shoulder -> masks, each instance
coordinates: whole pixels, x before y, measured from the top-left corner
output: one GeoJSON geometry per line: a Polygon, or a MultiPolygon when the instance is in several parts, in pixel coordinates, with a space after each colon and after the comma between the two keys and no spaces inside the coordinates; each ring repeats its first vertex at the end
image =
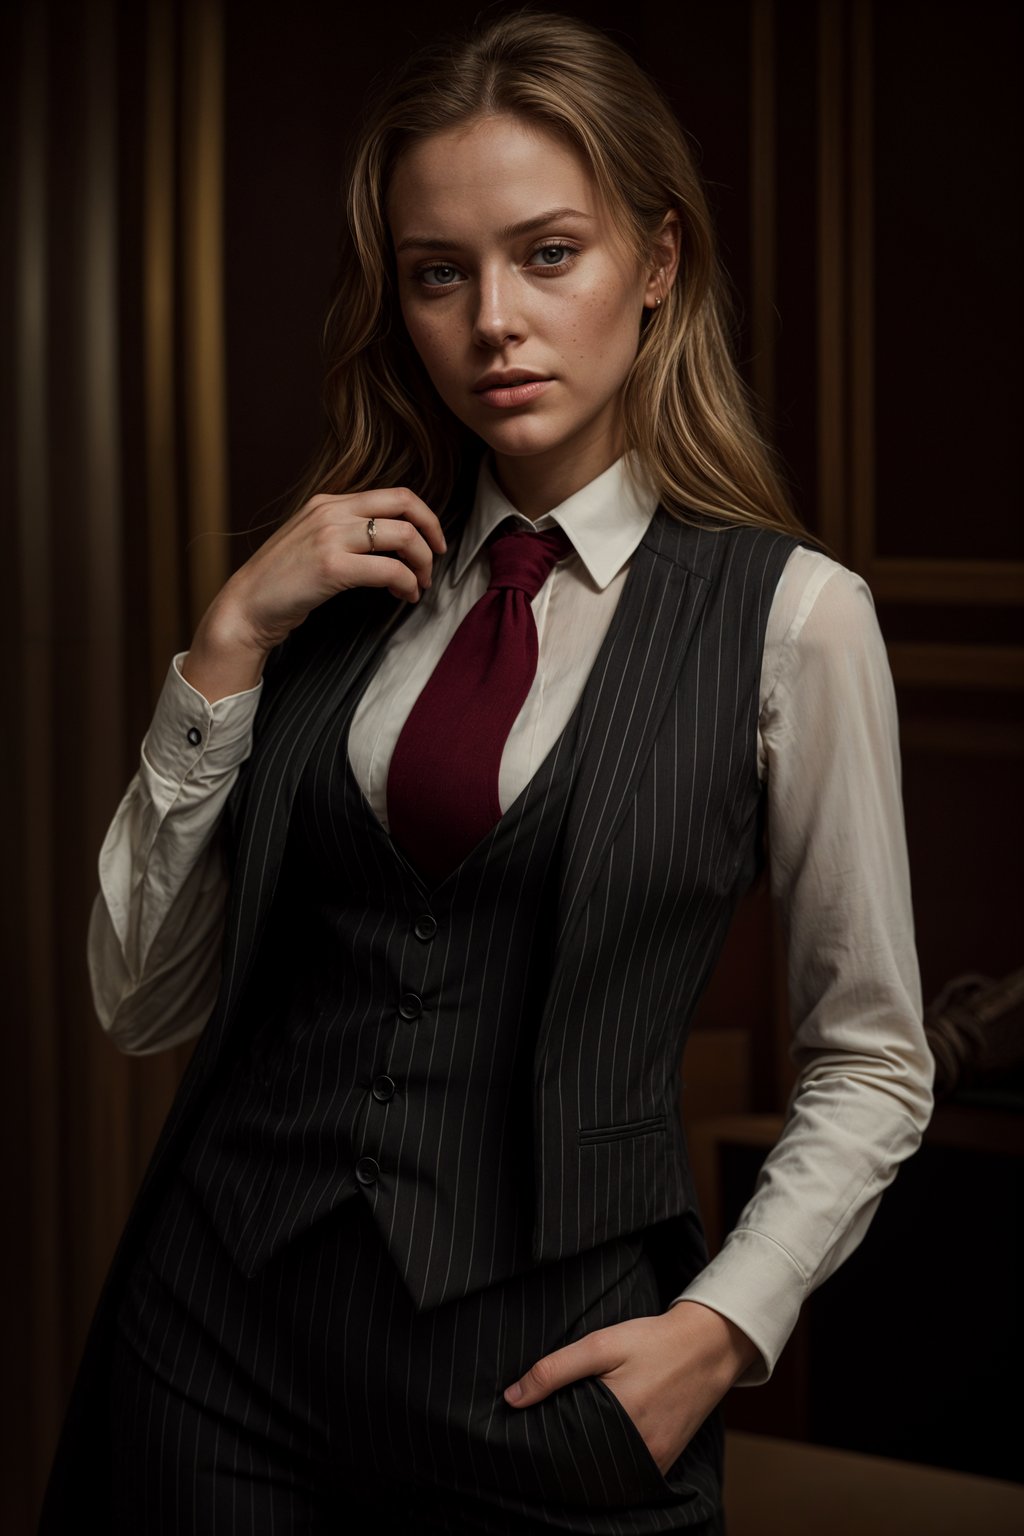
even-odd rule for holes
{"type": "Polygon", "coordinates": [[[888,669],[887,653],[870,587],[861,575],[817,549],[797,545],[789,555],[775,591],[766,630],[762,682],[762,703],[782,685],[811,677],[829,678],[843,688],[867,668],[876,675],[888,669]]]}
{"type": "Polygon", "coordinates": [[[858,634],[877,629],[877,617],[872,593],[866,581],[856,572],[817,549],[798,544],[790,552],[775,590],[769,622],[769,631],[775,639],[795,646],[804,635],[811,642],[829,637],[854,639],[858,634]]]}

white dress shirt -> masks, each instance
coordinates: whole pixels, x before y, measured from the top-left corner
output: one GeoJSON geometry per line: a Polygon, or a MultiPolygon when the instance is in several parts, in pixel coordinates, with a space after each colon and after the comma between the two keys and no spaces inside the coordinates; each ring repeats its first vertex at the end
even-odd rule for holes
{"type": "MultiPolygon", "coordinates": [[[[768,615],[760,678],[757,773],[766,786],[771,888],[787,939],[792,1058],[798,1070],[780,1138],[763,1163],[754,1192],[719,1252],[676,1299],[702,1302],[733,1320],[761,1353],[736,1384],[757,1385],[769,1378],[805,1297],[858,1247],[900,1162],[916,1150],[931,1113],[934,1065],[924,1034],[902,800],[897,711],[891,674],[869,587],[857,574],[816,550],[797,546],[786,561],[768,615]]],[[[219,984],[227,873],[218,832],[223,806],[250,747],[262,684],[211,704],[180,675],[184,651],[174,656],[142,747],[140,764],[115,814],[99,855],[100,885],[89,924],[87,960],[100,1024],[121,1051],[142,1056],[197,1036],[213,1009],[219,984]]],[[[506,517],[540,529],[561,525],[574,546],[532,600],[539,649],[537,674],[504,748],[499,775],[499,802],[505,811],[543,761],[574,708],[611,619],[633,554],[658,504],[629,454],[533,524],[513,508],[496,484],[488,453],[481,464],[473,507],[460,541],[435,562],[433,582],[386,646],[353,717],[348,747],[354,773],[374,813],[387,827],[386,782],[391,753],[406,716],[459,623],[487,586],[489,566],[480,546],[506,517]]]]}

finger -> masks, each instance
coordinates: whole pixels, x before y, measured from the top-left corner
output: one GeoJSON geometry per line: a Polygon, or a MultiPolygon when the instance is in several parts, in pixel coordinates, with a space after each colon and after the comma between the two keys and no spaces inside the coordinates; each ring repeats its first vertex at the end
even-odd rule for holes
{"type": "Polygon", "coordinates": [[[372,551],[366,527],[361,521],[353,527],[346,527],[346,534],[352,536],[352,547],[356,553],[364,552],[378,554],[382,551],[392,551],[414,570],[420,586],[425,587],[431,585],[434,553],[420,532],[412,523],[398,519],[376,520],[372,551]]]}
{"type": "Polygon", "coordinates": [[[427,504],[408,487],[374,488],[337,499],[347,505],[347,509],[359,516],[406,520],[414,525],[437,553],[443,553],[447,546],[439,518],[427,504]]]}
{"type": "Polygon", "coordinates": [[[503,1395],[510,1404],[521,1407],[531,1405],[544,1399],[557,1389],[585,1376],[596,1374],[605,1368],[597,1331],[539,1359],[515,1382],[506,1387],[503,1395]]]}
{"type": "Polygon", "coordinates": [[[372,557],[368,556],[361,566],[365,566],[365,573],[361,567],[359,586],[386,588],[396,597],[412,602],[419,601],[421,588],[414,572],[400,560],[378,555],[372,557]]]}

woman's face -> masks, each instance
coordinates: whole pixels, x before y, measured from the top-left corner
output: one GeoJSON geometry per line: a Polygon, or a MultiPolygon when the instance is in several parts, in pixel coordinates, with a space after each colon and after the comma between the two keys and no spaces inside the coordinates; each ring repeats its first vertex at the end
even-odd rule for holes
{"type": "Polygon", "coordinates": [[[411,339],[437,391],[450,410],[494,449],[498,460],[537,457],[551,465],[591,460],[606,468],[620,452],[618,399],[638,348],[642,310],[667,290],[671,277],[638,270],[604,212],[588,169],[570,149],[545,131],[506,115],[481,119],[417,142],[399,158],[389,188],[387,212],[395,249],[401,310],[411,339]],[[524,369],[548,383],[524,397],[505,392],[486,398],[479,391],[485,374],[524,369]]]}

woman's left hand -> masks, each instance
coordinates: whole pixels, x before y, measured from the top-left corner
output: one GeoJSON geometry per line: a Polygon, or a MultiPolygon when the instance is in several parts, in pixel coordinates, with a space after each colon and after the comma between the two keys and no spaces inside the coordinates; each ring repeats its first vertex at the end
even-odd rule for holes
{"type": "Polygon", "coordinates": [[[572,1381],[591,1375],[603,1378],[641,1434],[660,1470],[665,1473],[675,1462],[699,1426],[759,1352],[748,1336],[725,1316],[700,1303],[681,1300],[662,1314],[640,1317],[598,1329],[536,1361],[518,1381],[505,1388],[505,1399],[514,1407],[529,1407],[572,1381]]]}

